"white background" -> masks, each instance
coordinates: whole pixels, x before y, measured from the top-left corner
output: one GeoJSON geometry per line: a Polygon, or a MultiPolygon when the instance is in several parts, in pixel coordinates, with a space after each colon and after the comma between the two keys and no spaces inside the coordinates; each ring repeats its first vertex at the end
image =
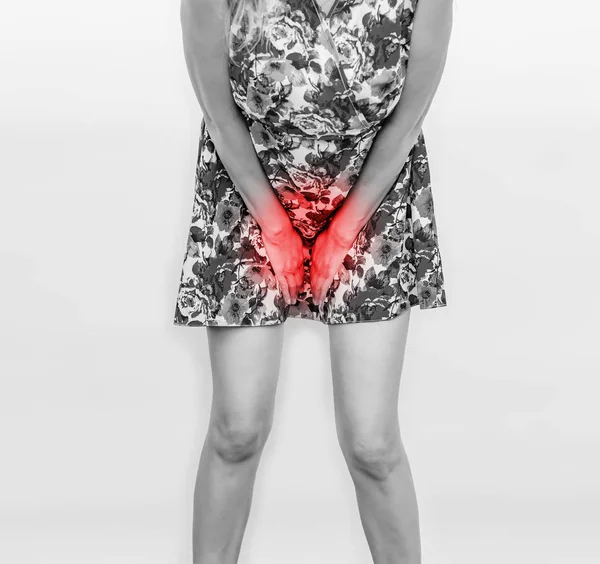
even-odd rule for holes
{"type": "MultiPolygon", "coordinates": [[[[189,82],[182,53],[178,1],[12,2],[0,16],[0,182],[1,377],[0,384],[0,561],[9,563],[190,563],[191,500],[196,466],[207,422],[211,388],[206,330],[171,325],[193,200],[193,179],[201,115],[189,82]]],[[[600,7],[593,0],[501,2],[458,0],[450,55],[443,81],[425,125],[449,307],[413,312],[399,406],[404,441],[410,458],[419,498],[425,564],[588,564],[600,562],[600,457],[599,266],[599,48],[592,38],[599,31],[600,7]]],[[[354,491],[335,437],[326,325],[304,320],[288,320],[274,427],[262,459],[240,563],[371,563],[355,504],[354,491]]]]}

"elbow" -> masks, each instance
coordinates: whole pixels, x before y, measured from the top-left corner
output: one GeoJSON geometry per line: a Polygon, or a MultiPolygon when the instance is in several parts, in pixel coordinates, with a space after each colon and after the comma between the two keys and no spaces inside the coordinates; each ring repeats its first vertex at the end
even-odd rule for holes
{"type": "Polygon", "coordinates": [[[204,0],[181,0],[180,5],[180,18],[182,25],[194,19],[195,18],[202,17],[202,14],[211,9],[210,1],[204,0]]]}
{"type": "Polygon", "coordinates": [[[188,17],[190,10],[190,8],[191,0],[181,0],[180,5],[180,18],[182,22],[188,17]]]}
{"type": "Polygon", "coordinates": [[[414,54],[420,57],[431,59],[445,58],[449,45],[453,24],[452,11],[451,7],[452,3],[448,2],[445,6],[444,11],[435,14],[435,18],[430,17],[428,21],[424,21],[413,34],[410,50],[412,55],[414,54]]]}
{"type": "Polygon", "coordinates": [[[238,124],[236,120],[237,116],[233,115],[221,115],[215,118],[208,115],[208,112],[203,112],[203,120],[212,138],[227,138],[238,124]]]}
{"type": "Polygon", "coordinates": [[[191,9],[195,9],[202,6],[202,5],[206,3],[206,0],[181,0],[180,7],[180,9],[191,10],[191,9]]]}
{"type": "Polygon", "coordinates": [[[212,119],[210,117],[205,111],[203,114],[203,120],[208,130],[212,132],[217,132],[218,128],[219,129],[215,121],[212,119]]]}
{"type": "Polygon", "coordinates": [[[432,61],[445,60],[449,49],[450,31],[448,28],[443,30],[439,30],[435,33],[430,33],[417,39],[411,47],[411,57],[432,61]]]}

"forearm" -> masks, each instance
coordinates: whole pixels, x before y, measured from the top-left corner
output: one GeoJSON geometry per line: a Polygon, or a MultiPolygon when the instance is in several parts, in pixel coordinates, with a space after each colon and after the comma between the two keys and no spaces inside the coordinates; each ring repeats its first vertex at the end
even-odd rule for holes
{"type": "Polygon", "coordinates": [[[423,124],[441,80],[446,59],[451,27],[452,0],[420,0],[415,17],[410,56],[401,98],[396,107],[384,122],[376,137],[355,183],[342,206],[332,219],[331,227],[341,239],[351,243],[378,208],[399,176],[421,132],[423,124]]]}
{"type": "Polygon", "coordinates": [[[227,173],[240,193],[250,213],[264,231],[275,235],[290,224],[289,216],[279,201],[257,155],[245,120],[234,100],[231,92],[228,70],[228,55],[222,32],[226,6],[226,0],[181,0],[181,18],[184,54],[192,86],[202,110],[205,126],[227,173]]]}
{"type": "Polygon", "coordinates": [[[239,117],[228,120],[221,119],[217,122],[206,121],[206,126],[220,158],[233,183],[240,193],[250,213],[260,226],[262,231],[274,237],[291,224],[289,217],[276,195],[259,161],[246,124],[243,118],[239,117]]]}
{"type": "Polygon", "coordinates": [[[357,180],[350,190],[345,202],[332,218],[330,228],[335,231],[338,237],[343,240],[352,243],[360,231],[378,209],[400,174],[411,151],[417,140],[421,130],[422,119],[419,119],[411,130],[384,126],[379,132],[371,148],[357,180]]]}

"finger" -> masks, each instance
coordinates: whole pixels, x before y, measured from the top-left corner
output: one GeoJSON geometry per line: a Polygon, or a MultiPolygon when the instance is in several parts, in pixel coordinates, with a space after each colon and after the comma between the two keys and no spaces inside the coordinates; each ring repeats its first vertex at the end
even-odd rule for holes
{"type": "Polygon", "coordinates": [[[320,297],[321,301],[325,301],[326,298],[329,290],[332,284],[333,278],[333,277],[329,276],[331,277],[326,278],[325,277],[321,283],[320,290],[320,297]]]}
{"type": "Polygon", "coordinates": [[[303,285],[304,281],[304,266],[303,264],[297,269],[295,277],[298,288],[299,288],[303,285]]]}
{"type": "Polygon", "coordinates": [[[330,278],[324,283],[322,292],[323,296],[323,299],[327,299],[326,298],[332,285],[333,279],[334,278],[330,278]]]}
{"type": "Polygon", "coordinates": [[[304,271],[304,256],[302,256],[295,271],[295,277],[298,288],[299,288],[303,285],[305,272],[304,271]]]}
{"type": "Polygon", "coordinates": [[[290,300],[290,303],[295,303],[297,300],[297,286],[296,281],[294,275],[291,273],[286,275],[286,280],[288,284],[290,300]]]}
{"type": "Polygon", "coordinates": [[[316,286],[317,282],[320,277],[320,271],[314,263],[311,266],[310,273],[311,285],[316,286]]]}
{"type": "Polygon", "coordinates": [[[318,299],[318,303],[321,304],[323,303],[324,299],[324,290],[323,286],[324,284],[322,280],[319,284],[317,292],[318,299]]]}
{"type": "Polygon", "coordinates": [[[318,296],[317,289],[314,283],[311,282],[310,288],[310,292],[312,296],[312,299],[314,303],[318,303],[318,296]]]}
{"type": "Polygon", "coordinates": [[[317,277],[316,281],[312,284],[313,295],[313,299],[315,300],[317,304],[320,304],[321,300],[322,292],[322,287],[324,280],[322,277],[318,276],[317,277]]]}
{"type": "Polygon", "coordinates": [[[286,278],[285,280],[285,276],[281,276],[280,279],[278,276],[278,279],[281,291],[286,302],[286,303],[290,303],[290,298],[288,284],[286,278]]]}

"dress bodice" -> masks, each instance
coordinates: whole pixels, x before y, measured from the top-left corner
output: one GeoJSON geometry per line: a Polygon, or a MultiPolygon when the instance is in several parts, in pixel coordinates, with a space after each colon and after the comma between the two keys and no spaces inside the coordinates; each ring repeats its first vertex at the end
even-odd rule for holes
{"type": "MultiPolygon", "coordinates": [[[[327,15],[315,0],[266,0],[268,21],[264,38],[251,52],[235,51],[230,46],[229,57],[230,82],[235,101],[247,120],[258,122],[276,138],[285,135],[321,138],[364,135],[376,131],[398,103],[404,82],[409,54],[412,23],[416,0],[335,0],[327,15]]],[[[239,26],[231,26],[232,47],[245,31],[239,26]]]]}

